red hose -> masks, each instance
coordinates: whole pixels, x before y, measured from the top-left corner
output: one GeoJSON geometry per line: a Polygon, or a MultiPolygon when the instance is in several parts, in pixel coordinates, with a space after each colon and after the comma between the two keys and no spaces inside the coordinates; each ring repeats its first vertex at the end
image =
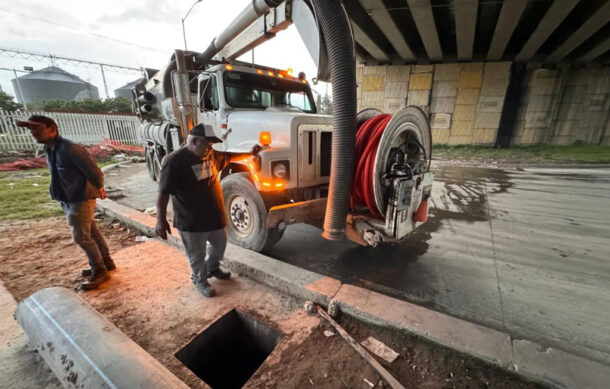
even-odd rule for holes
{"type": "Polygon", "coordinates": [[[353,211],[356,206],[366,206],[374,217],[382,219],[384,218],[380,213],[375,202],[374,191],[374,167],[377,149],[382,135],[388,123],[391,119],[393,115],[385,114],[380,114],[364,122],[357,131],[355,157],[356,164],[351,197],[351,207],[353,211]]]}

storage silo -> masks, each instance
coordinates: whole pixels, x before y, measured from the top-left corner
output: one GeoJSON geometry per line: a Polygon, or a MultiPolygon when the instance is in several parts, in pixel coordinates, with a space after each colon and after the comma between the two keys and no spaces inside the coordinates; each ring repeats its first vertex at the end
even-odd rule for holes
{"type": "MultiPolygon", "coordinates": [[[[99,99],[99,95],[97,87],[55,66],[50,66],[19,77],[18,78],[23,97],[27,103],[35,101],[53,99],[60,99],[68,101],[77,101],[89,98],[99,99]]],[[[20,95],[16,79],[11,80],[18,102],[23,103],[22,99],[20,95]]]]}
{"type": "Polygon", "coordinates": [[[131,101],[132,97],[131,90],[137,85],[143,82],[145,78],[140,78],[121,86],[121,87],[114,90],[114,93],[115,97],[121,97],[125,98],[130,101],[131,101]]]}

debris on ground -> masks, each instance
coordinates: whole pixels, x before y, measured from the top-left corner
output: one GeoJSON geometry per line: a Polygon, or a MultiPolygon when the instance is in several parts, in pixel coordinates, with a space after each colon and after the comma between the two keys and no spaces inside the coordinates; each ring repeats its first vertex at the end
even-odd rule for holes
{"type": "Polygon", "coordinates": [[[371,352],[385,360],[389,363],[391,363],[400,355],[389,347],[375,338],[373,337],[369,337],[360,344],[371,352]]]}
{"type": "MultiPolygon", "coordinates": [[[[138,146],[126,145],[114,140],[106,138],[101,142],[93,146],[87,147],[87,151],[96,162],[106,162],[110,160],[118,160],[114,158],[117,158],[122,161],[130,160],[139,162],[144,152],[143,148],[138,146]]],[[[12,171],[23,170],[47,167],[46,157],[38,155],[38,151],[32,151],[30,152],[9,152],[0,156],[0,161],[4,161],[0,165],[0,171],[12,171]]]]}
{"type": "Polygon", "coordinates": [[[156,207],[154,205],[153,207],[149,207],[144,210],[144,212],[145,214],[154,215],[157,213],[156,207]]]}
{"type": "Polygon", "coordinates": [[[329,330],[325,330],[324,333],[325,336],[328,337],[334,336],[335,334],[334,332],[329,330]]]}

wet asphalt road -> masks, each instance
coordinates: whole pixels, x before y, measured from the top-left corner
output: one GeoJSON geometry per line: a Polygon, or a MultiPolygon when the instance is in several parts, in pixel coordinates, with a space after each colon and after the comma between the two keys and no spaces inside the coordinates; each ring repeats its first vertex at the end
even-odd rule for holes
{"type": "MultiPolygon", "coordinates": [[[[361,247],[348,241],[332,242],[320,238],[321,230],[302,224],[289,226],[282,240],[266,255],[332,277],[422,305],[522,337],[591,357],[610,365],[610,169],[528,168],[524,170],[445,166],[437,167],[429,220],[402,244],[373,248],[361,247]]],[[[118,201],[142,210],[155,204],[156,184],[150,180],[143,165],[139,164],[109,175],[106,183],[123,188],[128,196],[118,201]]]]}

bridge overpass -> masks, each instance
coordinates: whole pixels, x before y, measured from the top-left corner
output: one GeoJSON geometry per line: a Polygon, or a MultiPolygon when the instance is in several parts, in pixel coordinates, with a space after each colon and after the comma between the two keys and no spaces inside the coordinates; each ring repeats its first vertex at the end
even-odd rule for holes
{"type": "Polygon", "coordinates": [[[343,2],[352,22],[358,64],[359,108],[373,107],[391,113],[408,104],[420,106],[430,117],[436,142],[452,144],[571,144],[577,142],[591,144],[610,144],[610,0],[355,0],[343,2]]]}

